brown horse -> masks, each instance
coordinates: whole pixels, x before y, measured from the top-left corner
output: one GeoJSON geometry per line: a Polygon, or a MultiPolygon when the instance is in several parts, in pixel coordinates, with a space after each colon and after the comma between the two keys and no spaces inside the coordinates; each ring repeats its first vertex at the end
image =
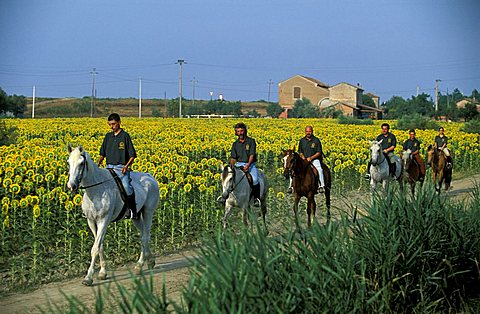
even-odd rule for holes
{"type": "Polygon", "coordinates": [[[420,182],[421,187],[424,181],[422,180],[424,179],[420,171],[420,165],[415,161],[410,149],[406,150],[408,151],[404,151],[402,156],[403,172],[402,176],[403,180],[409,183],[411,188],[412,196],[414,196],[415,190],[416,182],[420,182]]]}
{"type": "MultiPolygon", "coordinates": [[[[307,208],[308,219],[307,224],[310,229],[311,225],[311,215],[315,216],[316,210],[315,194],[318,194],[318,174],[316,169],[312,164],[301,158],[299,154],[294,149],[284,151],[284,175],[287,179],[290,175],[292,178],[292,183],[294,194],[294,210],[296,226],[299,229],[298,215],[297,214],[299,202],[302,196],[308,199],[307,208]]],[[[324,173],[325,187],[324,189],[327,209],[327,219],[330,220],[330,209],[331,187],[331,174],[329,169],[325,164],[321,163],[322,169],[324,173]]]]}
{"type": "Polygon", "coordinates": [[[435,185],[435,189],[440,192],[443,182],[445,181],[445,191],[447,191],[450,187],[451,182],[452,178],[452,167],[448,168],[446,158],[443,152],[439,150],[434,146],[430,145],[427,150],[428,152],[428,159],[427,163],[431,166],[433,174],[433,181],[435,185]]]}

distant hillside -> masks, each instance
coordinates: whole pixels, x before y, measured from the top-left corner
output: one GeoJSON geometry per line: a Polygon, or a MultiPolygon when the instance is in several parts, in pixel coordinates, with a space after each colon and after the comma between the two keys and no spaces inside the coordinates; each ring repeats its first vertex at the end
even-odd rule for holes
{"type": "MultiPolygon", "coordinates": [[[[65,117],[89,117],[91,110],[91,99],[87,98],[37,98],[35,105],[35,117],[40,118],[65,117]]],[[[106,98],[96,99],[93,114],[94,117],[104,117],[113,112],[118,112],[121,116],[134,117],[138,117],[138,112],[139,106],[138,99],[132,98],[122,98],[118,99],[106,98]]],[[[142,117],[152,117],[155,110],[162,116],[166,116],[166,104],[164,99],[142,99],[142,117]]],[[[262,116],[266,115],[267,102],[260,101],[256,102],[241,102],[242,113],[246,114],[250,111],[255,110],[262,116]]],[[[26,117],[31,117],[32,113],[32,97],[28,98],[27,109],[24,115],[26,117]]],[[[208,102],[204,100],[195,100],[195,106],[200,106],[208,102]]],[[[190,105],[191,100],[183,100],[181,104],[190,105]]]]}

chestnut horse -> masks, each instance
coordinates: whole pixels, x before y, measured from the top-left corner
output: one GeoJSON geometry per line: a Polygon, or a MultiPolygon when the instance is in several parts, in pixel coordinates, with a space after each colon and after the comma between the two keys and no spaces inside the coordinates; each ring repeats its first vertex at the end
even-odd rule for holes
{"type": "MultiPolygon", "coordinates": [[[[307,226],[311,228],[311,215],[315,216],[316,210],[315,194],[318,194],[318,174],[316,169],[312,164],[301,158],[299,154],[294,150],[287,150],[283,152],[284,168],[284,175],[287,180],[291,176],[294,195],[294,210],[296,226],[299,230],[298,214],[297,214],[299,200],[300,202],[301,197],[306,197],[308,201],[307,206],[307,211],[308,217],[307,226]]],[[[324,173],[325,186],[324,188],[327,211],[327,219],[330,220],[331,179],[330,169],[325,164],[321,163],[322,169],[324,173]]]]}
{"type": "Polygon", "coordinates": [[[428,150],[427,148],[428,154],[428,159],[427,163],[431,166],[433,174],[433,181],[435,185],[435,189],[440,192],[443,182],[445,182],[445,191],[447,191],[450,187],[451,182],[452,178],[452,167],[448,168],[446,158],[443,152],[437,149],[435,146],[429,145],[428,150]]]}
{"type": "Polygon", "coordinates": [[[402,156],[403,172],[402,176],[403,180],[409,183],[411,188],[412,196],[414,196],[416,183],[418,181],[422,187],[423,183],[423,178],[420,171],[420,165],[415,161],[410,149],[403,152],[402,156]]]}

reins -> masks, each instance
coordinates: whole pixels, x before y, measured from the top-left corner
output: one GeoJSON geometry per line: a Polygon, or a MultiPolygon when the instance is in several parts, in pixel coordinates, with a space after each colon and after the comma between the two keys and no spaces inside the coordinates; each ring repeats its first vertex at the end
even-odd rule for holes
{"type": "MultiPolygon", "coordinates": [[[[100,185],[109,181],[113,180],[113,178],[109,178],[109,179],[90,185],[86,186],[81,186],[79,185],[78,189],[86,189],[94,187],[100,185]]],[[[83,168],[82,166],[81,174],[79,177],[81,178],[80,181],[83,179],[83,174],[84,176],[85,169],[87,169],[87,160],[86,156],[82,154],[82,156],[84,159],[83,168]]]]}

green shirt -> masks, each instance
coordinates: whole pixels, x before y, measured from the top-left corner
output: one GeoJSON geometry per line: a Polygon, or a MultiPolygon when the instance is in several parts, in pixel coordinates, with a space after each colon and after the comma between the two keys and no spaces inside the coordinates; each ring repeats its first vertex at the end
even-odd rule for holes
{"type": "Polygon", "coordinates": [[[435,138],[435,143],[437,144],[437,148],[441,148],[445,143],[445,146],[448,142],[448,137],[446,136],[440,137],[438,134],[435,138]]]}
{"type": "Polygon", "coordinates": [[[407,139],[403,145],[403,150],[405,151],[409,149],[410,149],[412,153],[413,153],[419,150],[420,148],[420,143],[418,139],[417,138],[413,139],[415,140],[407,139]]]}
{"type": "MultiPolygon", "coordinates": [[[[298,153],[303,155],[307,158],[312,156],[318,152],[322,154],[322,145],[319,139],[313,135],[309,141],[306,137],[302,138],[299,143],[298,149],[298,153]]],[[[321,156],[320,154],[320,157],[316,158],[321,160],[321,156]]]]}
{"type": "Polygon", "coordinates": [[[230,157],[234,159],[238,162],[245,162],[245,163],[249,161],[249,157],[253,155],[254,157],[253,162],[257,162],[256,151],[256,143],[254,139],[247,136],[246,138],[245,136],[245,140],[242,144],[238,138],[232,145],[232,147],[230,157]]]}
{"type": "Polygon", "coordinates": [[[129,134],[122,129],[117,135],[112,132],[107,133],[100,149],[100,155],[106,157],[106,163],[113,165],[125,165],[131,157],[136,157],[136,152],[129,134]]]}
{"type": "Polygon", "coordinates": [[[376,140],[378,141],[382,140],[381,146],[382,148],[382,150],[384,150],[392,146],[394,146],[395,147],[397,142],[396,139],[395,135],[389,132],[388,131],[387,136],[385,136],[382,134],[379,135],[376,140]]]}

